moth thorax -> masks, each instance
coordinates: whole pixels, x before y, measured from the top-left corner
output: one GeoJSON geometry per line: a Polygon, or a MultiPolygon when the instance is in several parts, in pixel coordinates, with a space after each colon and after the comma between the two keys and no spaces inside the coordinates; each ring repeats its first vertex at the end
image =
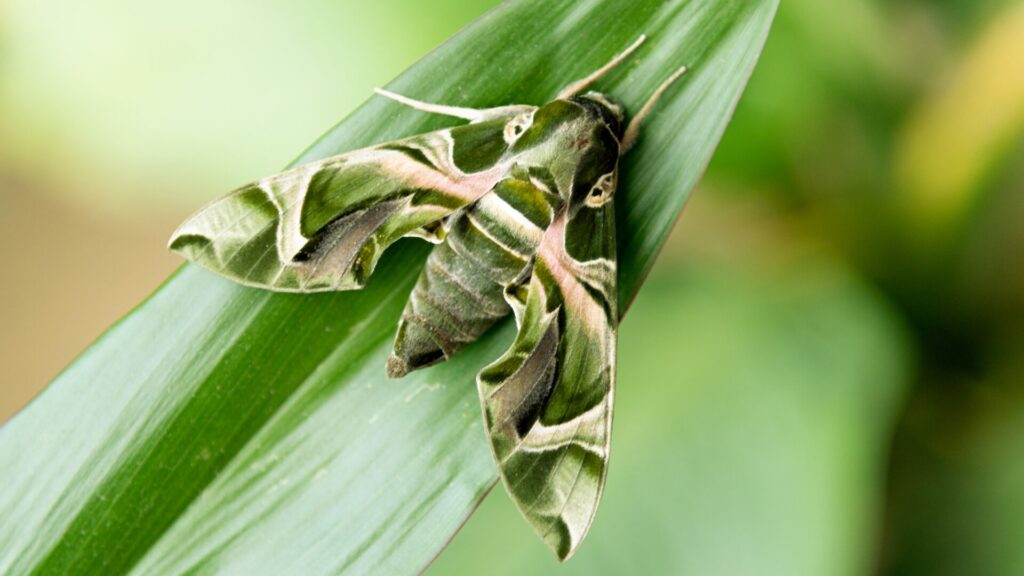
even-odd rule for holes
{"type": "Polygon", "coordinates": [[[622,106],[601,93],[592,91],[570,99],[583,106],[588,112],[597,117],[606,125],[610,128],[617,138],[621,138],[623,131],[624,110],[622,106]]]}

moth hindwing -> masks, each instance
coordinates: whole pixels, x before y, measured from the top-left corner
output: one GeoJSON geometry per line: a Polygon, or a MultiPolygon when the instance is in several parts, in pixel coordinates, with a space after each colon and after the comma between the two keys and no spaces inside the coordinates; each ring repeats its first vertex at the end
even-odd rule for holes
{"type": "Polygon", "coordinates": [[[505,486],[527,521],[561,560],[571,556],[590,528],[606,477],[612,409],[617,314],[614,194],[618,177],[618,159],[637,139],[640,124],[664,90],[685,71],[685,66],[669,77],[625,127],[622,107],[603,94],[583,91],[641,46],[643,36],[602,68],[563,89],[549,104],[470,109],[421,102],[383,90],[377,92],[415,109],[466,119],[467,124],[386,143],[309,163],[246,185],[197,212],[174,233],[169,247],[192,261],[239,282],[276,291],[308,292],[357,289],[365,285],[383,251],[402,236],[418,236],[435,243],[403,312],[386,370],[393,378],[449,358],[513,311],[519,331],[510,349],[477,376],[486,430],[505,486]]]}

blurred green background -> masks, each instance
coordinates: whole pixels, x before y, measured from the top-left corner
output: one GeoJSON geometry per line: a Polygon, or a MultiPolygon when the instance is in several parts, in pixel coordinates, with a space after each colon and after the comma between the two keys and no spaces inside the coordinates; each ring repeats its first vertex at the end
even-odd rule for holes
{"type": "MultiPolygon", "coordinates": [[[[603,573],[608,574],[1023,574],[1024,570],[1024,199],[1024,3],[1001,0],[784,0],[765,52],[715,159],[622,329],[614,454],[606,497],[591,537],[571,562],[560,568],[528,530],[501,489],[494,491],[429,574],[603,573]]],[[[0,294],[0,422],[11,417],[99,333],[146,296],[180,264],[163,249],[170,232],[194,207],[250,179],[276,171],[372,92],[438,43],[495,4],[494,0],[270,2],[8,0],[0,6],[0,294]]]]}

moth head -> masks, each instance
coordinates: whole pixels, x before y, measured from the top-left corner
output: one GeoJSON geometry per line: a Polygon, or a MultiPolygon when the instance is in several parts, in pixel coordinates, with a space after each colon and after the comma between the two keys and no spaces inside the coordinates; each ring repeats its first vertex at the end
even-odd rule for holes
{"type": "Polygon", "coordinates": [[[590,114],[596,117],[607,126],[618,139],[621,139],[623,132],[624,108],[619,104],[600,92],[591,91],[582,95],[571,98],[571,100],[581,105],[590,114]]]}
{"type": "Polygon", "coordinates": [[[510,145],[514,144],[519,138],[524,133],[529,129],[533,122],[534,116],[534,110],[518,113],[508,120],[505,126],[503,135],[506,142],[510,145]]]}

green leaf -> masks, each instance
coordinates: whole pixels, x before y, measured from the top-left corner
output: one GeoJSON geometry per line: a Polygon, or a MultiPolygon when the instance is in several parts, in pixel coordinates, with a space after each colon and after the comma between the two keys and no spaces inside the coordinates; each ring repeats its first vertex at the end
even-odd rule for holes
{"type": "MultiPolygon", "coordinates": [[[[482,430],[473,377],[508,345],[512,332],[508,323],[449,362],[398,381],[386,381],[383,367],[398,316],[428,247],[416,241],[403,241],[389,252],[365,291],[322,295],[283,295],[242,287],[194,267],[186,267],[86,351],[32,405],[13,419],[0,434],[0,571],[6,574],[229,573],[412,573],[424,568],[460,526],[495,481],[495,469],[482,430]]],[[[666,96],[646,126],[638,147],[624,162],[618,195],[620,288],[624,302],[631,300],[718,141],[764,41],[778,1],[519,1],[503,4],[404,73],[390,88],[417,98],[459,105],[486,106],[513,102],[544,103],[565,83],[584,75],[645,32],[651,38],[633,60],[598,86],[634,109],[674,68],[687,63],[693,72],[666,96]]],[[[374,98],[331,131],[296,161],[302,162],[437,127],[447,122],[374,98]]]]}

